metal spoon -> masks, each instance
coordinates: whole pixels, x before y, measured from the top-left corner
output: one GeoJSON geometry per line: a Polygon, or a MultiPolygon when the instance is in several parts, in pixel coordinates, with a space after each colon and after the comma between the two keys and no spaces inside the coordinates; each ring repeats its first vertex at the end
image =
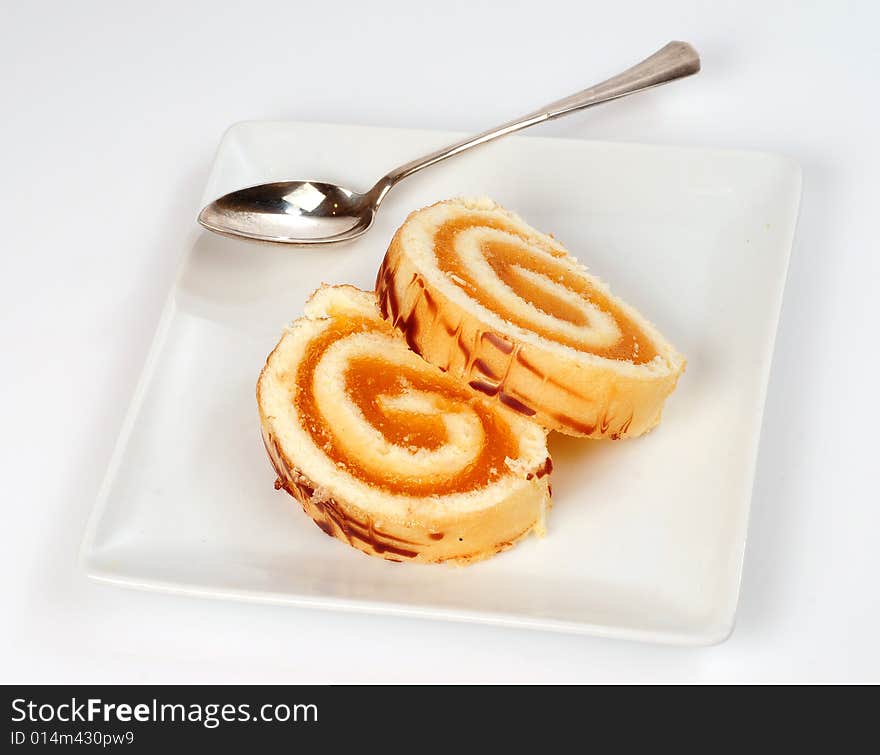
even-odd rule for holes
{"type": "Polygon", "coordinates": [[[310,245],[348,241],[365,233],[372,225],[381,202],[393,186],[403,179],[425,168],[479,145],[539,123],[697,73],[700,69],[699,54],[686,42],[674,41],[630,69],[604,82],[546,106],[525,116],[458,142],[400,166],[384,176],[364,195],[333,184],[315,181],[288,181],[258,185],[229,193],[209,204],[199,213],[198,222],[207,229],[225,235],[263,241],[310,245]]]}

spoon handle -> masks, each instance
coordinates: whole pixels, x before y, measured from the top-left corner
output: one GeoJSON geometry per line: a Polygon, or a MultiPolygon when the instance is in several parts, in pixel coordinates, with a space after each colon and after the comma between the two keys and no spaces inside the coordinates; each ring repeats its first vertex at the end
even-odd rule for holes
{"type": "Polygon", "coordinates": [[[474,147],[542,122],[564,116],[574,112],[697,73],[700,69],[700,58],[695,49],[686,42],[672,41],[649,57],[620,74],[594,86],[549,104],[531,113],[443,148],[398,167],[382,178],[370,192],[377,205],[397,182],[423,169],[474,147]]]}

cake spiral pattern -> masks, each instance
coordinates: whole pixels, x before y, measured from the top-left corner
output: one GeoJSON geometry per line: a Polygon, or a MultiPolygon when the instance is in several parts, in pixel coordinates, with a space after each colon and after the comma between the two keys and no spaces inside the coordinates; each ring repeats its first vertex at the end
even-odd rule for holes
{"type": "Polygon", "coordinates": [[[365,552],[393,560],[468,562],[494,554],[535,529],[541,532],[549,498],[549,462],[543,429],[479,396],[417,355],[380,315],[374,294],[347,286],[321,287],[307,303],[305,316],[290,326],[268,359],[257,386],[263,438],[278,478],[276,486],[285,488],[324,531],[365,552]]]}
{"type": "Polygon", "coordinates": [[[404,335],[413,351],[473,388],[547,428],[573,435],[613,439],[641,435],[659,422],[664,402],[685,366],[685,361],[642,314],[612,295],[606,285],[592,275],[553,238],[539,232],[489,199],[460,199],[441,202],[411,214],[394,236],[377,277],[376,288],[383,316],[404,335]]]}

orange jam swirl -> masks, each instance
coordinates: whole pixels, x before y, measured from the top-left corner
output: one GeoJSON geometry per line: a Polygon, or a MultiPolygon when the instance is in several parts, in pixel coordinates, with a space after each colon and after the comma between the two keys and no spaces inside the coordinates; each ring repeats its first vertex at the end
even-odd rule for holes
{"type": "Polygon", "coordinates": [[[560,260],[563,254],[535,237],[526,236],[502,220],[469,213],[441,224],[434,237],[434,251],[439,269],[474,300],[516,325],[546,338],[601,357],[643,364],[651,361],[658,354],[652,343],[637,325],[606,295],[560,260]],[[492,228],[520,238],[529,248],[495,239],[483,241],[480,251],[496,275],[522,299],[546,314],[577,326],[588,326],[588,318],[583,310],[539,287],[518,272],[517,267],[541,274],[557,282],[612,317],[623,335],[612,345],[601,348],[588,348],[577,340],[548,330],[507,306],[485,289],[455,251],[455,237],[459,232],[476,227],[492,228]]]}
{"type": "Polygon", "coordinates": [[[385,469],[380,475],[367,470],[359,461],[343,452],[335,437],[333,428],[327,426],[312,390],[314,372],[326,350],[335,342],[352,334],[374,331],[391,334],[390,326],[362,318],[338,317],[321,334],[310,342],[297,371],[294,403],[304,425],[317,447],[323,450],[331,460],[357,478],[390,493],[418,496],[455,494],[474,491],[495,482],[508,472],[505,458],[518,458],[519,444],[504,419],[442,373],[429,370],[412,370],[376,355],[358,357],[350,360],[343,376],[346,394],[362,412],[367,422],[380,431],[387,441],[405,448],[435,450],[447,442],[446,428],[439,413],[433,415],[400,411],[383,407],[380,397],[395,397],[407,390],[426,391],[437,397],[440,412],[448,406],[451,412],[465,405],[475,412],[485,433],[485,443],[475,454],[472,462],[452,477],[438,483],[437,479],[423,480],[406,474],[406,470],[385,469]]]}

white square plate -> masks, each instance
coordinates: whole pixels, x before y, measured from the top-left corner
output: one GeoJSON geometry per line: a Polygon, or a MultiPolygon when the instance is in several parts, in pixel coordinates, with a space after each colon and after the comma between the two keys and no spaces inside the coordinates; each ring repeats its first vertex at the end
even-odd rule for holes
{"type": "MultiPolygon", "coordinates": [[[[173,289],[84,541],[82,559],[91,578],[130,586],[220,597],[495,623],[675,643],[712,643],[724,640],[733,627],[765,392],[800,195],[800,169],[789,160],[767,154],[513,136],[417,174],[391,193],[370,233],[348,246],[311,250],[256,245],[203,234],[193,246],[173,289]],[[259,370],[286,322],[300,315],[305,297],[323,281],[370,287],[390,236],[410,210],[458,194],[490,195],[540,229],[553,233],[620,295],[642,309],[689,359],[688,368],[668,403],[662,426],[644,438],[614,444],[551,436],[554,500],[546,539],[530,538],[507,553],[467,568],[394,564],[370,558],[323,534],[285,493],[273,490],[274,478],[260,441],[254,387],[259,370]]],[[[223,137],[204,197],[206,201],[235,188],[283,178],[316,178],[362,189],[395,165],[458,138],[454,133],[300,123],[236,124],[223,137]]]]}

